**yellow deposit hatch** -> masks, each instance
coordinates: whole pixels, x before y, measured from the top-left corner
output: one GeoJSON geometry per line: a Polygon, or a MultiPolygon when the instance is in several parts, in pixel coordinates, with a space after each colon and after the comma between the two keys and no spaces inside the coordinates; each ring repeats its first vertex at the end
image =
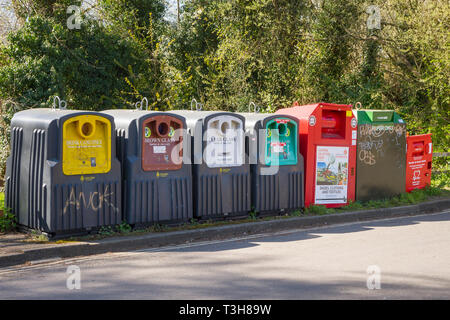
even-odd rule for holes
{"type": "Polygon", "coordinates": [[[108,173],[111,167],[111,125],[109,120],[100,116],[92,115],[81,115],[69,119],[64,122],[63,129],[63,173],[66,175],[78,175],[87,174],[108,173]]]}

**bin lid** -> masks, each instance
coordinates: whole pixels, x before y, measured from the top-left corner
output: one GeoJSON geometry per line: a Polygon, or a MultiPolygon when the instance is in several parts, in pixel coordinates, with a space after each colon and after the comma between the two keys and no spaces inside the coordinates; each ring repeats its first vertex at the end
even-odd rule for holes
{"type": "Polygon", "coordinates": [[[383,123],[404,123],[400,116],[393,110],[356,110],[356,116],[358,120],[358,124],[383,123]]]}

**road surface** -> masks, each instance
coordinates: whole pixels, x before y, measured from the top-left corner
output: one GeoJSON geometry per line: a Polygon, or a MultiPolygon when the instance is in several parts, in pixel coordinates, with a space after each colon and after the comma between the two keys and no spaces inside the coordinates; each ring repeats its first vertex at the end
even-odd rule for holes
{"type": "Polygon", "coordinates": [[[55,261],[18,268],[0,269],[0,299],[329,299],[450,299],[450,210],[437,214],[349,224],[320,228],[254,236],[240,239],[120,253],[113,253],[74,259],[55,261]],[[78,283],[81,289],[75,289],[78,283]]]}

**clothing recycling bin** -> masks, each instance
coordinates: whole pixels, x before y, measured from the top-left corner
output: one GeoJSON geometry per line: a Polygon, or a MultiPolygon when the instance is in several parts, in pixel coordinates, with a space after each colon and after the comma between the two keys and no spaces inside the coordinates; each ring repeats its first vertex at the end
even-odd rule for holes
{"type": "Polygon", "coordinates": [[[299,135],[300,151],[305,160],[305,207],[312,205],[324,205],[328,207],[344,206],[355,199],[356,136],[357,122],[353,115],[350,105],[342,105],[326,103],[320,103],[302,106],[295,102],[293,107],[278,110],[276,114],[283,114],[290,115],[298,119],[300,126],[299,135]]]}

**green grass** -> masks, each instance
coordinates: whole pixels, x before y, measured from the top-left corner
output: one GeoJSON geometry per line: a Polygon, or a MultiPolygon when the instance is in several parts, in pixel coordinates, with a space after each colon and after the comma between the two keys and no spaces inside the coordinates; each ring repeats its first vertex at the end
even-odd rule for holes
{"type": "Polygon", "coordinates": [[[3,192],[0,192],[0,209],[4,208],[4,200],[5,196],[3,192]]]}

